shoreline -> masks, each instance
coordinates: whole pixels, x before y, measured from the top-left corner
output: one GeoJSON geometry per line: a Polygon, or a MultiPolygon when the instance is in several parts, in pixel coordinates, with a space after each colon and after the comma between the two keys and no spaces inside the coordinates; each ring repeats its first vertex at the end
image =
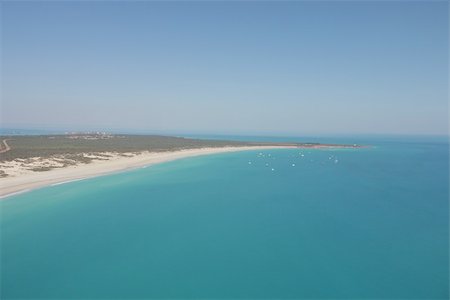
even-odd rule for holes
{"type": "Polygon", "coordinates": [[[103,161],[94,161],[88,164],[79,164],[62,168],[58,168],[42,172],[35,172],[18,176],[10,177],[0,178],[0,201],[21,193],[29,192],[36,189],[48,186],[52,186],[110,174],[153,165],[185,158],[206,155],[232,152],[258,150],[277,149],[300,148],[302,147],[286,145],[287,146],[238,146],[202,148],[162,152],[146,152],[138,154],[132,157],[124,157],[103,161]]]}

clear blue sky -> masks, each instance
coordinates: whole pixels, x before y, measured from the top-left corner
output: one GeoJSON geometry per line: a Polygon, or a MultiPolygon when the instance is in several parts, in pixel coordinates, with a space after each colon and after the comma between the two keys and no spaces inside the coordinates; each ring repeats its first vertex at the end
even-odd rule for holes
{"type": "Polygon", "coordinates": [[[300,2],[91,2],[11,2],[1,2],[2,24],[2,88],[1,115],[3,127],[49,127],[81,129],[140,129],[158,132],[223,133],[236,134],[350,134],[369,133],[448,134],[448,1],[300,2]]]}

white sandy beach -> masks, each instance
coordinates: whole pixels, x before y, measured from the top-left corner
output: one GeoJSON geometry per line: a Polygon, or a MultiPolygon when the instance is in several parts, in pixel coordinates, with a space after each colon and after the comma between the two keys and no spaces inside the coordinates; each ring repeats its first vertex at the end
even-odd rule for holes
{"type": "Polygon", "coordinates": [[[128,156],[121,156],[117,155],[107,160],[94,160],[88,164],[79,164],[62,168],[58,168],[40,172],[24,172],[19,168],[13,166],[13,176],[9,176],[4,178],[0,178],[0,199],[4,199],[11,195],[49,185],[88,178],[139,167],[147,166],[188,157],[228,152],[252,150],[260,150],[280,148],[290,148],[290,146],[243,146],[241,147],[200,148],[166,152],[145,152],[128,156]]]}

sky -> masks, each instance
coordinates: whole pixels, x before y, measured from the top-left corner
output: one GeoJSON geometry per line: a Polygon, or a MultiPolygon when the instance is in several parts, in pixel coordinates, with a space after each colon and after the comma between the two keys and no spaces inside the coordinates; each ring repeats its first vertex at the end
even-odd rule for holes
{"type": "Polygon", "coordinates": [[[56,128],[78,130],[139,130],[158,133],[255,134],[448,134],[448,101],[449,3],[445,1],[286,1],[282,2],[262,1],[60,1],[2,1],[1,6],[1,127],[20,128],[56,128]]]}

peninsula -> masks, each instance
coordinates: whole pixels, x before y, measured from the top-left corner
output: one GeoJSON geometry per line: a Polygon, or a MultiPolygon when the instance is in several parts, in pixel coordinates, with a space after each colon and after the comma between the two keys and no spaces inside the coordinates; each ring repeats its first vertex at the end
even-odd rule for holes
{"type": "Polygon", "coordinates": [[[27,136],[6,136],[0,137],[1,142],[0,155],[0,197],[5,198],[6,196],[48,185],[77,180],[135,168],[142,167],[187,157],[227,152],[281,148],[357,148],[362,146],[354,145],[322,144],[314,143],[287,143],[249,142],[218,140],[208,140],[163,136],[121,135],[101,133],[82,133],[78,134],[27,136]]]}

